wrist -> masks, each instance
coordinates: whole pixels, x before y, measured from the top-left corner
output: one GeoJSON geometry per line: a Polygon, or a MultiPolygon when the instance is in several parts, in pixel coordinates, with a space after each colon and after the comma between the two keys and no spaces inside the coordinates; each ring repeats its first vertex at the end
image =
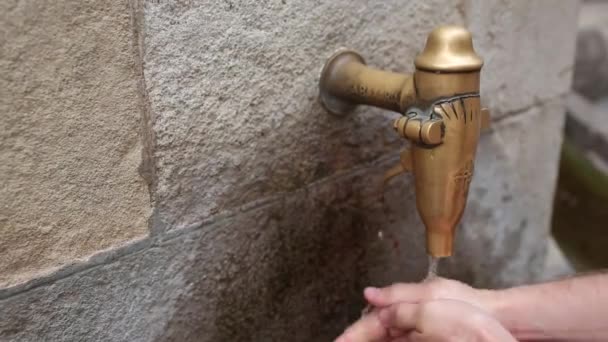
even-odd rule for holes
{"type": "Polygon", "coordinates": [[[480,295],[483,308],[501,324],[506,329],[513,334],[516,335],[519,329],[516,324],[516,321],[514,317],[518,317],[517,308],[513,305],[514,301],[509,299],[508,290],[480,290],[480,295]]]}
{"type": "Polygon", "coordinates": [[[494,342],[514,342],[518,341],[515,338],[496,318],[486,312],[481,314],[478,319],[480,324],[477,325],[476,335],[475,341],[494,342]]]}
{"type": "Polygon", "coordinates": [[[483,296],[487,311],[507,330],[518,340],[531,340],[544,339],[548,337],[547,332],[540,321],[535,320],[534,305],[529,305],[533,299],[523,293],[520,288],[512,288],[501,290],[484,290],[483,296]]]}

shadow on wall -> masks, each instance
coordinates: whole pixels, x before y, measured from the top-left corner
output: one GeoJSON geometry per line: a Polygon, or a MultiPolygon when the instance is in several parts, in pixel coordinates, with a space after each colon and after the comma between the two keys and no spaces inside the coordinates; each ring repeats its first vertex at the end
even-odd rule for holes
{"type": "MultiPolygon", "coordinates": [[[[202,237],[185,274],[190,291],[179,296],[174,315],[168,322],[160,341],[321,341],[333,339],[351,322],[358,318],[363,307],[362,288],[371,285],[382,286],[399,281],[420,281],[426,272],[426,256],[424,248],[424,235],[414,208],[403,203],[412,203],[408,177],[404,177],[386,192],[384,201],[377,186],[387,165],[381,164],[368,171],[353,174],[338,181],[312,187],[286,196],[283,201],[254,209],[217,226],[217,230],[202,237]],[[381,229],[384,237],[379,240],[378,233],[381,229]]],[[[465,257],[451,265],[445,263],[447,275],[471,283],[490,282],[491,278],[475,279],[477,263],[465,257]]]]}
{"type": "Polygon", "coordinates": [[[307,341],[327,339],[338,334],[340,329],[358,316],[363,305],[360,294],[363,287],[368,284],[366,246],[373,236],[357,193],[345,183],[335,188],[336,194],[332,199],[321,198],[319,193],[301,194],[285,201],[262,209],[242,220],[238,219],[227,227],[239,235],[236,243],[228,245],[214,274],[207,274],[197,266],[209,263],[206,247],[198,251],[188,275],[187,283],[194,284],[194,289],[177,304],[176,315],[169,323],[166,330],[169,335],[160,340],[256,341],[295,340],[307,341]],[[210,281],[201,281],[201,277],[215,277],[210,281]],[[211,283],[212,287],[200,286],[211,283]]]}
{"type": "MultiPolygon", "coordinates": [[[[316,341],[331,340],[350,322],[358,318],[363,307],[362,290],[367,285],[383,286],[400,281],[418,281],[424,277],[427,265],[423,227],[416,211],[411,174],[394,180],[381,196],[382,174],[398,160],[396,155],[347,174],[320,181],[303,189],[286,194],[274,202],[261,205],[202,228],[203,232],[193,243],[197,246],[183,272],[188,290],[178,297],[173,314],[158,341],[316,341]]],[[[465,231],[476,228],[462,227],[459,236],[457,256],[439,268],[442,274],[478,286],[495,286],[501,283],[496,273],[509,267],[510,258],[482,257],[490,255],[495,243],[507,243],[514,258],[525,236],[527,221],[523,220],[510,234],[507,240],[496,241],[465,231]]],[[[480,212],[484,207],[474,200],[468,210],[473,217],[493,214],[480,212]]],[[[500,143],[494,137],[485,136],[486,149],[500,143]]],[[[536,263],[545,259],[533,253],[528,261],[536,263]]],[[[482,163],[492,163],[494,159],[482,159],[482,163]]],[[[526,274],[538,268],[533,265],[526,274]]]]}
{"type": "MultiPolygon", "coordinates": [[[[278,200],[227,219],[225,223],[212,228],[221,230],[201,240],[188,271],[184,272],[187,284],[192,284],[191,291],[178,299],[174,315],[167,325],[164,336],[158,341],[263,341],[286,340],[299,341],[326,340],[338,334],[343,326],[357,317],[363,305],[360,291],[368,283],[366,247],[373,238],[373,230],[366,218],[361,191],[354,189],[355,182],[350,179],[338,183],[322,184],[291,193],[278,200]]],[[[320,113],[320,108],[311,108],[312,112],[320,113]]]]}
{"type": "Polygon", "coordinates": [[[314,341],[329,340],[338,335],[347,324],[359,317],[363,306],[362,289],[369,285],[385,285],[398,281],[415,281],[421,279],[426,269],[423,231],[416,213],[410,176],[404,176],[385,192],[386,202],[381,194],[382,175],[397,159],[393,156],[367,167],[325,180],[283,196],[275,202],[261,205],[212,225],[199,239],[196,250],[184,273],[190,290],[178,297],[174,315],[168,322],[160,341],[314,341]]]}

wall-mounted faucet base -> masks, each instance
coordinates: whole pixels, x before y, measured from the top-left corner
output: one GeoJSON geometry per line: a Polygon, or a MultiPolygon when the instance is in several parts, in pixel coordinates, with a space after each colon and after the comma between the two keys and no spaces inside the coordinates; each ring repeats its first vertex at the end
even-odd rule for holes
{"type": "Polygon", "coordinates": [[[341,48],[332,55],[325,63],[321,72],[319,84],[319,99],[321,104],[329,113],[340,116],[343,116],[353,111],[357,105],[349,101],[346,101],[332,93],[332,85],[335,81],[337,70],[341,70],[341,66],[352,63],[357,63],[365,65],[363,57],[354,51],[345,48],[341,48]]]}

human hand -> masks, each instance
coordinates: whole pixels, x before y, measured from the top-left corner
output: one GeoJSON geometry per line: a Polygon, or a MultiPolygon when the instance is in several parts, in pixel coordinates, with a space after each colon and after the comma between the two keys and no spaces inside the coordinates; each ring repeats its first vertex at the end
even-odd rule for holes
{"type": "Polygon", "coordinates": [[[451,299],[466,302],[487,311],[492,312],[493,304],[496,300],[496,293],[491,291],[478,289],[473,288],[463,283],[456,281],[438,277],[430,281],[419,283],[400,283],[382,288],[366,288],[364,292],[364,296],[371,306],[380,308],[392,305],[401,302],[419,303],[424,301],[428,301],[442,299],[451,299]]]}
{"type": "Polygon", "coordinates": [[[416,342],[431,341],[435,342],[452,341],[516,341],[495,319],[482,310],[470,304],[461,301],[448,299],[437,299],[418,303],[404,302],[393,304],[387,307],[377,309],[349,327],[335,342],[416,342]]]}

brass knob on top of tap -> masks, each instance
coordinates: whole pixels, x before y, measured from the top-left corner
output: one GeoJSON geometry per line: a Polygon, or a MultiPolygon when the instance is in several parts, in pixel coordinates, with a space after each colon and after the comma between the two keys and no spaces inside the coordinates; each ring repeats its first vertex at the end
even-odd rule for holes
{"type": "Polygon", "coordinates": [[[424,49],[415,59],[415,65],[417,69],[430,71],[451,72],[456,72],[479,71],[483,65],[483,60],[476,53],[473,47],[472,34],[463,27],[447,25],[438,27],[431,32],[428,37],[424,49]]]}
{"type": "Polygon", "coordinates": [[[416,143],[422,143],[428,145],[436,145],[441,144],[443,139],[444,129],[442,120],[426,119],[420,119],[406,116],[395,120],[393,127],[397,131],[399,135],[416,143]]]}

